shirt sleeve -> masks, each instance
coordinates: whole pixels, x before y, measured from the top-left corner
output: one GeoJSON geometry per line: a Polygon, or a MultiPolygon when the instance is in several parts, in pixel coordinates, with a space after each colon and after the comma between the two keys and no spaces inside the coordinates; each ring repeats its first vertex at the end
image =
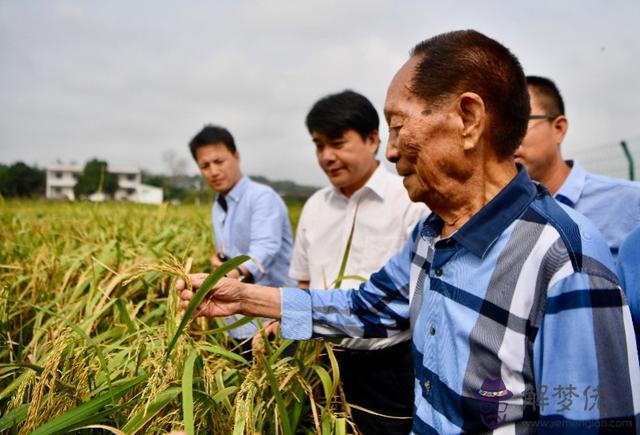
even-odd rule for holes
{"type": "Polygon", "coordinates": [[[270,268],[276,255],[282,247],[283,230],[287,216],[286,209],[280,198],[274,193],[266,191],[256,196],[252,205],[251,214],[251,234],[248,255],[257,260],[259,266],[252,262],[244,263],[257,282],[263,275],[265,270],[270,268]]]}
{"type": "Polygon", "coordinates": [[[281,329],[283,337],[294,339],[307,339],[315,337],[360,337],[369,338],[395,335],[409,329],[409,272],[412,253],[413,240],[409,239],[402,250],[392,257],[384,267],[372,275],[369,280],[357,289],[314,290],[285,288],[281,293],[282,303],[281,329]]]}
{"type": "Polygon", "coordinates": [[[593,275],[582,272],[574,272],[550,286],[544,315],[534,343],[534,370],[541,431],[581,433],[586,430],[602,427],[633,428],[640,409],[640,370],[629,309],[614,276],[593,275]]]}

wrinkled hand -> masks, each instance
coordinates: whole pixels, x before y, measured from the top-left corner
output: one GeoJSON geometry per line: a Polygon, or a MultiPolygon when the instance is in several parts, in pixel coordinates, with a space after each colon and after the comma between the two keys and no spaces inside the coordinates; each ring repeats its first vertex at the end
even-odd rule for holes
{"type": "MultiPolygon", "coordinates": [[[[197,315],[211,317],[220,317],[232,315],[240,312],[241,303],[241,296],[244,284],[236,279],[225,278],[221,278],[213,287],[198,308],[197,315]]],[[[201,286],[208,274],[202,273],[189,275],[193,290],[189,290],[184,280],[179,279],[175,285],[181,299],[181,307],[186,309],[194,294],[201,286]]]]}

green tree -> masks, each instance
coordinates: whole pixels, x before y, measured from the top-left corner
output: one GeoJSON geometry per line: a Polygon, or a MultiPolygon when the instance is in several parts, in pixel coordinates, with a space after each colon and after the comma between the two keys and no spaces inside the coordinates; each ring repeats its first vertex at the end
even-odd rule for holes
{"type": "Polygon", "coordinates": [[[96,192],[101,191],[110,196],[114,194],[118,187],[118,181],[116,175],[107,172],[107,162],[96,159],[92,159],[86,163],[82,173],[80,175],[74,188],[74,192],[77,197],[87,196],[96,192]]]}
{"type": "Polygon", "coordinates": [[[18,162],[8,167],[3,165],[0,169],[0,192],[3,196],[10,197],[26,197],[44,194],[45,186],[45,172],[37,168],[33,168],[22,162],[18,162]]]}

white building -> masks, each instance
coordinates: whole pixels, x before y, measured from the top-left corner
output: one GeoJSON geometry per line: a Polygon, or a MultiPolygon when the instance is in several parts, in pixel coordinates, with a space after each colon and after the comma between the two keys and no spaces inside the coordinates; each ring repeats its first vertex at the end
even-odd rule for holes
{"type": "MultiPolygon", "coordinates": [[[[163,200],[163,193],[161,188],[142,184],[140,170],[134,167],[120,166],[108,166],[107,171],[117,176],[118,184],[118,188],[114,194],[114,199],[121,201],[139,202],[149,204],[160,204],[163,200]]],[[[47,167],[46,188],[46,197],[50,199],[62,199],[75,200],[74,190],[73,190],[84,167],[74,164],[55,164],[47,167]]],[[[104,200],[104,196],[94,194],[90,195],[90,199],[97,201],[104,200]]]]}
{"type": "Polygon", "coordinates": [[[52,199],[64,199],[73,200],[75,199],[74,190],[73,190],[82,171],[82,166],[75,164],[55,164],[47,167],[46,176],[46,197],[52,199]]]}
{"type": "Polygon", "coordinates": [[[136,192],[137,186],[141,185],[141,173],[139,169],[133,167],[121,166],[108,166],[108,172],[115,175],[118,181],[118,188],[114,194],[114,200],[136,202],[136,192]]]}

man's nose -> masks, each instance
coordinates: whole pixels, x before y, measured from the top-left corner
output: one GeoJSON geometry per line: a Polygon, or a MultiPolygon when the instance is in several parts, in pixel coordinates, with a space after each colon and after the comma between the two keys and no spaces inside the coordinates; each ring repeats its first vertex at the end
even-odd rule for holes
{"type": "Polygon", "coordinates": [[[385,153],[386,159],[392,163],[393,163],[397,162],[400,157],[399,148],[397,145],[397,141],[393,140],[390,137],[388,141],[387,140],[387,145],[385,153]]]}
{"type": "Polygon", "coordinates": [[[320,160],[322,163],[326,163],[333,162],[335,159],[335,154],[333,150],[329,147],[324,147],[320,153],[320,160]]]}
{"type": "Polygon", "coordinates": [[[206,175],[211,178],[212,178],[218,175],[219,171],[214,165],[211,165],[206,168],[206,175]]]}

